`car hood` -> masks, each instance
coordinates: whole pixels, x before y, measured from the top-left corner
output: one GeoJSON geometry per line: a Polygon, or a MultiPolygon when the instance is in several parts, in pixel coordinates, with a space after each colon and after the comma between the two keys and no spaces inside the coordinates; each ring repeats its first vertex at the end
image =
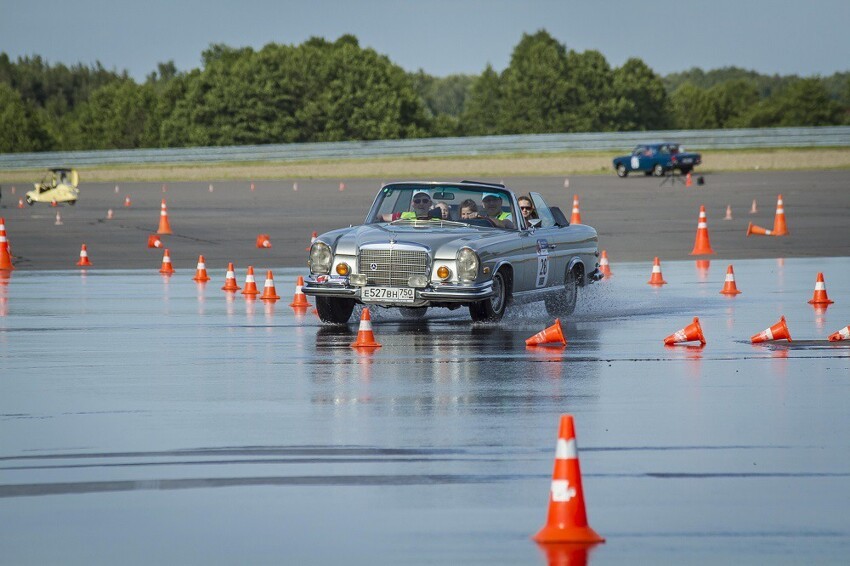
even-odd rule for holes
{"type": "Polygon", "coordinates": [[[355,255],[361,247],[369,245],[386,245],[390,244],[418,246],[428,248],[434,257],[454,257],[459,247],[473,244],[483,238],[498,237],[502,235],[509,237],[513,232],[493,228],[473,226],[443,225],[437,221],[430,223],[402,223],[394,224],[384,223],[358,226],[327,233],[318,238],[335,248],[336,254],[355,255]]]}

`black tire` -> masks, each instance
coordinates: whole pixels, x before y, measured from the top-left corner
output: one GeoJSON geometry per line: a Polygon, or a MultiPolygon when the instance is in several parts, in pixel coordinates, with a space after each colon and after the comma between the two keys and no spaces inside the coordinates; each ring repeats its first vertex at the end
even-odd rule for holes
{"type": "Polygon", "coordinates": [[[501,270],[493,276],[493,285],[494,295],[489,299],[470,304],[469,311],[471,319],[475,322],[497,322],[503,317],[507,304],[509,296],[508,285],[508,281],[504,270],[501,270]]]}
{"type": "Polygon", "coordinates": [[[660,177],[665,175],[665,169],[661,164],[657,164],[653,167],[652,172],[652,174],[657,177],[660,177]]]}
{"type": "Polygon", "coordinates": [[[545,307],[548,314],[552,316],[570,316],[575,310],[577,305],[578,295],[578,280],[576,270],[568,270],[565,274],[563,287],[558,292],[545,298],[545,307]]]}
{"type": "Polygon", "coordinates": [[[427,312],[428,308],[426,307],[399,307],[399,311],[402,317],[410,319],[420,319],[424,317],[427,312]]]}
{"type": "Polygon", "coordinates": [[[692,171],[692,168],[690,167],[682,167],[684,168],[680,168],[680,172],[682,175],[686,175],[692,171]]]}
{"type": "Polygon", "coordinates": [[[76,200],[71,200],[67,202],[69,203],[68,204],[72,206],[74,206],[76,204],[76,200]]]}
{"type": "Polygon", "coordinates": [[[625,165],[621,163],[616,166],[616,172],[619,178],[624,178],[628,176],[628,171],[625,165]]]}
{"type": "Polygon", "coordinates": [[[32,197],[26,196],[26,201],[29,206],[31,206],[33,205],[35,201],[34,201],[30,198],[32,197]]]}
{"type": "Polygon", "coordinates": [[[349,320],[353,311],[355,303],[353,299],[325,297],[316,296],[316,307],[319,317],[322,322],[333,324],[346,324],[349,320]]]}

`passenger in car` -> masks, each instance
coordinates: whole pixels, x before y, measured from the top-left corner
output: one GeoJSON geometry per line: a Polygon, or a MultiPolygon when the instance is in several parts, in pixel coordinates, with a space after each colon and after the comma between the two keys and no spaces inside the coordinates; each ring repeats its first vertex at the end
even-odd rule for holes
{"type": "Polygon", "coordinates": [[[435,213],[433,215],[431,209],[432,201],[429,194],[420,190],[412,195],[411,204],[411,211],[399,212],[381,215],[384,221],[393,221],[401,219],[406,220],[426,220],[435,219],[434,216],[436,214],[439,220],[439,214],[435,213]]]}
{"type": "Polygon", "coordinates": [[[439,218],[446,220],[450,220],[450,208],[448,204],[444,202],[436,202],[432,208],[432,212],[439,212],[439,218]]]}
{"type": "Polygon", "coordinates": [[[478,207],[475,201],[471,199],[465,199],[460,205],[460,211],[461,219],[468,219],[479,218],[481,217],[478,211],[478,207]]]}
{"type": "Polygon", "coordinates": [[[531,199],[527,196],[519,196],[517,200],[526,228],[530,228],[530,220],[537,219],[538,216],[531,199]]]}

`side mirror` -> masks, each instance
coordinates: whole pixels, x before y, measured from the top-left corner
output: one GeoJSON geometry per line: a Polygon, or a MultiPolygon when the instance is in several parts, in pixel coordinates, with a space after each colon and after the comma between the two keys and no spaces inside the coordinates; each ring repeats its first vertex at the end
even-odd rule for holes
{"type": "Polygon", "coordinates": [[[559,207],[550,207],[550,211],[554,219],[556,226],[563,227],[569,226],[569,221],[568,221],[559,207]]]}

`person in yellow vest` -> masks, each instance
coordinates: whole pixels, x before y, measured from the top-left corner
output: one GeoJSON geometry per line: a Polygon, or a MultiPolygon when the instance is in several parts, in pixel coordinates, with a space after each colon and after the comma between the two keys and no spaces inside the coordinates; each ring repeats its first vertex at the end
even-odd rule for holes
{"type": "Polygon", "coordinates": [[[430,196],[425,192],[419,191],[413,194],[411,201],[411,211],[397,212],[389,214],[384,214],[382,217],[384,221],[407,220],[428,220],[435,219],[434,216],[437,215],[439,220],[439,210],[432,214],[431,208],[432,202],[430,196]]]}
{"type": "Polygon", "coordinates": [[[484,211],[487,217],[498,227],[513,229],[514,225],[512,221],[512,213],[502,211],[502,197],[494,193],[484,193],[483,200],[484,211]]]}

